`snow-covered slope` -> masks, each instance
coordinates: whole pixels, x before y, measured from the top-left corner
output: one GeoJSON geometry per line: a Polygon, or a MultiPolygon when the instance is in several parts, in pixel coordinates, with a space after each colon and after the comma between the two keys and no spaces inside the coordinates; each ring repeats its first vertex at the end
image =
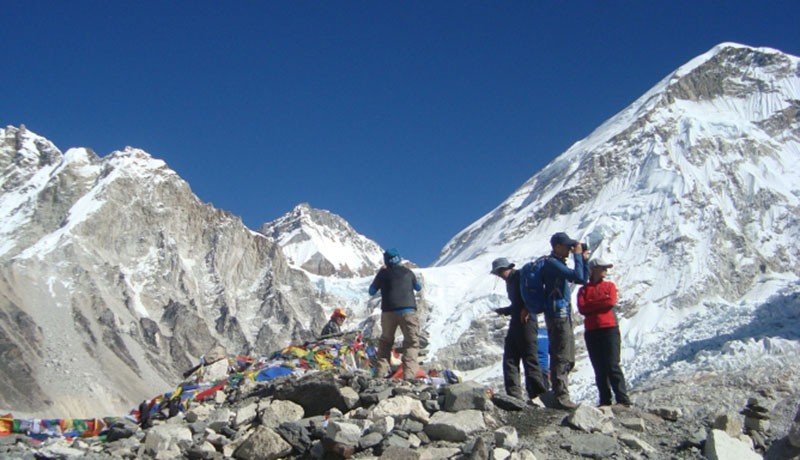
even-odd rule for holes
{"type": "MultiPolygon", "coordinates": [[[[800,60],[777,50],[724,43],[679,68],[627,108],[575,144],[514,192],[505,202],[455,236],[443,250],[435,268],[426,271],[433,314],[429,327],[443,329],[438,346],[446,346],[475,318],[474,330],[487,321],[484,309],[505,299],[487,274],[492,259],[503,255],[519,263],[549,252],[549,235],[560,230],[590,243],[595,255],[616,263],[609,277],[620,287],[625,370],[633,382],[673,369],[691,368],[704,355],[703,367],[719,360],[721,367],[735,367],[778,352],[784,360],[797,350],[799,334],[779,325],[797,318],[800,235],[800,91],[800,60]]],[[[578,366],[578,379],[585,390],[590,386],[591,369],[586,360],[578,366]]],[[[488,354],[497,344],[485,344],[488,354]]],[[[500,373],[496,365],[489,375],[500,373]]]]}
{"type": "Polygon", "coordinates": [[[358,233],[341,217],[326,210],[311,208],[306,202],[297,206],[290,212],[275,221],[263,225],[260,231],[280,246],[291,265],[317,275],[341,277],[353,277],[370,275],[382,262],[382,250],[375,242],[358,233]]]}

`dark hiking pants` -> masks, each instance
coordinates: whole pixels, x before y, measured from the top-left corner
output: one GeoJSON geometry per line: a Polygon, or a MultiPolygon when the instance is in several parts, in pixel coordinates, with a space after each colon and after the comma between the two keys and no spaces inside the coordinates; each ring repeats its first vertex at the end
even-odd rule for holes
{"type": "Polygon", "coordinates": [[[549,338],[549,346],[551,379],[552,389],[557,401],[562,402],[568,402],[570,399],[568,385],[568,376],[570,371],[574,368],[575,362],[575,346],[574,335],[571,318],[550,318],[546,317],[546,322],[549,338]]]}
{"type": "Polygon", "coordinates": [[[506,394],[524,400],[520,379],[519,364],[522,360],[526,392],[529,398],[533,399],[546,391],[538,359],[538,350],[537,346],[538,328],[536,318],[532,317],[524,324],[517,318],[512,318],[506,335],[502,365],[506,394]]]}
{"type": "Polygon", "coordinates": [[[630,404],[630,400],[628,395],[624,376],[620,364],[621,337],[619,327],[614,327],[597,329],[586,331],[584,336],[589,356],[594,370],[596,383],[599,393],[599,405],[612,405],[612,389],[618,404],[630,404]]]}

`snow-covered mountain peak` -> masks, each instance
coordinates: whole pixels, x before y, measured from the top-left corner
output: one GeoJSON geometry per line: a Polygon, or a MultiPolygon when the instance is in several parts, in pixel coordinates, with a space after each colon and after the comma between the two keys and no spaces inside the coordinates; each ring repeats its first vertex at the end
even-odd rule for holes
{"type": "Polygon", "coordinates": [[[345,277],[364,276],[373,273],[382,260],[382,250],[375,242],[358,233],[343,219],[330,211],[312,208],[308,203],[302,203],[280,218],[261,227],[260,232],[278,244],[292,265],[318,275],[345,277]]]}
{"type": "MultiPolygon", "coordinates": [[[[494,257],[503,256],[518,264],[549,252],[549,237],[559,230],[590,244],[594,254],[616,264],[610,276],[620,291],[619,312],[628,355],[626,369],[634,383],[655,368],[666,368],[685,358],[678,350],[692,348],[686,337],[676,337],[673,331],[693,328],[694,340],[705,340],[723,330],[739,330],[728,339],[735,341],[776,334],[757,327],[741,329],[763,307],[744,298],[757,292],[765,299],[796,299],[800,232],[800,154],[800,59],[770,49],[723,43],[670,74],[639,99],[564,152],[510,195],[503,203],[455,236],[445,247],[434,268],[445,271],[485,268],[494,257]],[[792,280],[778,289],[772,279],[792,280]]],[[[450,318],[458,316],[463,324],[479,316],[482,299],[476,292],[453,314],[435,312],[437,324],[454,324],[450,318]],[[462,313],[474,307],[473,316],[462,313]]],[[[779,314],[785,321],[792,315],[793,305],[779,314]]],[[[428,273],[427,280],[437,283],[434,273],[428,273]]],[[[725,362],[736,363],[738,358],[728,356],[725,362]]]]}

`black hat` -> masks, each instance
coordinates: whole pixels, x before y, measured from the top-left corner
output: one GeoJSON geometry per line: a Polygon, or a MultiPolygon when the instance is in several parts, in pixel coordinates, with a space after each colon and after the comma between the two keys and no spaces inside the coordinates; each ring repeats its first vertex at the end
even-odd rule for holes
{"type": "Polygon", "coordinates": [[[550,243],[553,247],[558,244],[564,245],[570,247],[574,246],[580,242],[571,238],[564,232],[559,232],[554,234],[553,234],[550,240],[550,243]]]}

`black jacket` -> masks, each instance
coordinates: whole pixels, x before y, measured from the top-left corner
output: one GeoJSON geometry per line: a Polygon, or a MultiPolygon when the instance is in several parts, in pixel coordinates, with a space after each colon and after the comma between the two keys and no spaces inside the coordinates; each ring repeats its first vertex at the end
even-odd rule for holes
{"type": "Polygon", "coordinates": [[[401,265],[390,265],[379,270],[370,286],[370,293],[374,295],[377,291],[381,291],[382,301],[381,310],[388,311],[407,308],[416,308],[416,302],[414,291],[419,289],[420,286],[413,272],[409,269],[401,265]]]}

